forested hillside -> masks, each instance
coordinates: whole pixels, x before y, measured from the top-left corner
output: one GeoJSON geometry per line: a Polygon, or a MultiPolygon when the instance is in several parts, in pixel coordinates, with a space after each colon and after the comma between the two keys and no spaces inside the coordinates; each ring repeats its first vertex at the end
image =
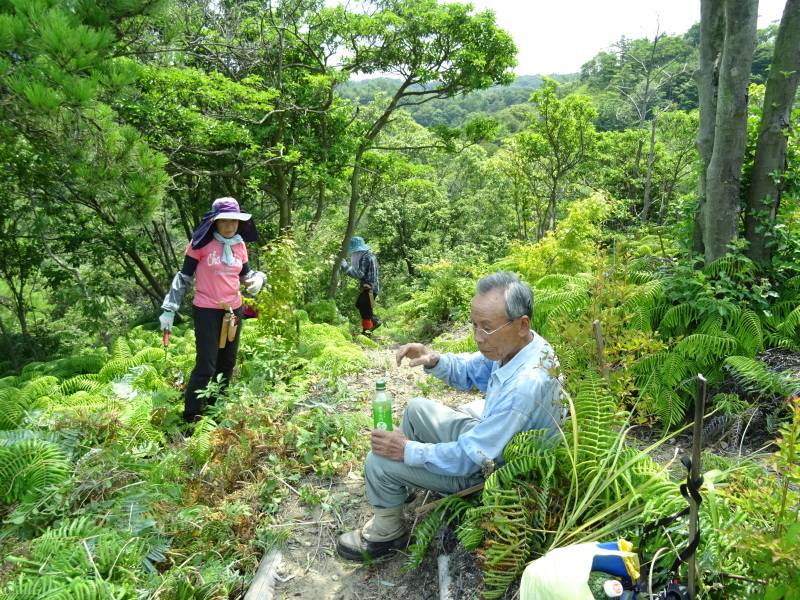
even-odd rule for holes
{"type": "MultiPolygon", "coordinates": [[[[367,444],[366,394],[343,380],[382,371],[369,356],[412,340],[453,352],[476,350],[468,315],[476,279],[498,269],[514,271],[535,290],[533,328],[552,343],[559,357],[570,416],[558,450],[522,436],[509,445],[507,462],[473,504],[446,503],[422,526],[408,562],[418,566],[444,517],[457,516],[460,543],[485,570],[482,598],[511,598],[525,564],[554,548],[621,534],[637,540],[643,523],[679,509],[678,476],[628,439],[634,428],[657,447],[684,433],[692,418],[699,374],[708,385],[702,518],[712,524],[697,553],[698,598],[798,598],[800,593],[798,498],[800,303],[800,101],[800,0],[787,0],[782,22],[756,30],[757,0],[704,2],[702,21],[683,34],[619,40],[571,74],[513,76],[516,46],[491,13],[437,0],[368,0],[355,6],[288,0],[273,3],[137,0],[67,2],[0,0],[0,501],[3,598],[242,598],[262,553],[287,543],[291,529],[281,518],[282,503],[297,495],[321,519],[332,516],[340,529],[345,502],[321,491],[348,477],[359,480],[367,444]],[[195,357],[191,288],[177,314],[171,341],[162,341],[158,314],[191,238],[214,199],[233,196],[254,217],[259,237],[248,245],[250,267],[267,274],[267,284],[252,302],[259,318],[245,321],[234,381],[225,394],[215,381],[204,394],[221,399],[196,425],[181,421],[182,397],[195,357]],[[354,283],[339,268],[354,234],[370,243],[380,264],[379,335],[363,336],[354,283]]],[[[437,381],[418,383],[421,395],[436,395],[437,381]]],[[[663,586],[671,558],[653,568],[663,586]]],[[[645,550],[652,556],[667,540],[656,535],[645,550]]]]}

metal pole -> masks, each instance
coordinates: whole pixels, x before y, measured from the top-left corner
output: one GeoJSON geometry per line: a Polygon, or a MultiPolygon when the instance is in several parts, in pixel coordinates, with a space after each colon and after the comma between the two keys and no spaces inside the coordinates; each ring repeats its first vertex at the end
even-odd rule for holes
{"type": "MultiPolygon", "coordinates": [[[[706,399],[707,387],[707,381],[701,373],[697,375],[697,387],[693,428],[692,447],[692,456],[691,481],[699,480],[700,474],[701,453],[702,447],[702,430],[706,399]]],[[[689,558],[687,563],[688,573],[688,585],[690,597],[695,598],[696,583],[695,579],[696,567],[695,552],[689,558]]],[[[698,529],[698,504],[692,499],[690,505],[689,539],[693,541],[698,529]]]]}

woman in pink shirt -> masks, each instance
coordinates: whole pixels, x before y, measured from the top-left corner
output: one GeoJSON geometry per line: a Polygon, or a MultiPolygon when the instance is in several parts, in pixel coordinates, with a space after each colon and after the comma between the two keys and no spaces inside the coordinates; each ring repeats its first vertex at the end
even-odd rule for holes
{"type": "MultiPolygon", "coordinates": [[[[239,345],[242,304],[240,285],[244,285],[249,296],[256,296],[267,279],[264,274],[250,269],[245,243],[257,240],[257,232],[250,214],[242,212],[234,198],[222,198],[215,200],[210,211],[204,215],[186,251],[182,268],[175,276],[162,305],[164,312],[160,317],[161,329],[171,330],[175,315],[190,284],[196,278],[195,294],[193,302],[196,343],[196,363],[186,388],[183,418],[187,423],[196,422],[203,413],[203,400],[197,393],[205,388],[221,374],[224,382],[229,382],[235,365],[239,345]],[[236,326],[235,335],[220,348],[222,330],[226,314],[236,326]]],[[[213,405],[216,399],[212,397],[207,401],[213,405]]]]}

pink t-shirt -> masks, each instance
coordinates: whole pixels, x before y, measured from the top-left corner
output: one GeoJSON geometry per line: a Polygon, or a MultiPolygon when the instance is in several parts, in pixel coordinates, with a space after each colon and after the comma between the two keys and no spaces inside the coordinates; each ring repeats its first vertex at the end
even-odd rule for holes
{"type": "Polygon", "coordinates": [[[221,243],[213,239],[210,243],[197,250],[192,249],[190,243],[185,254],[198,260],[198,265],[195,273],[196,279],[195,293],[193,305],[204,308],[219,308],[218,301],[226,302],[231,308],[235,309],[242,305],[239,276],[243,264],[248,261],[248,256],[244,241],[232,246],[234,258],[234,265],[228,265],[222,262],[223,248],[221,243]]]}

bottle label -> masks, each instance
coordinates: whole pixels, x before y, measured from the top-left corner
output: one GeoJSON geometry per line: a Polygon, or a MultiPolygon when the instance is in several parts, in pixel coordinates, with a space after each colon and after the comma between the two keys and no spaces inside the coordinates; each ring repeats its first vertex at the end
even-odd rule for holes
{"type": "Polygon", "coordinates": [[[374,428],[383,430],[392,431],[392,427],[391,406],[373,406],[374,428]]]}

